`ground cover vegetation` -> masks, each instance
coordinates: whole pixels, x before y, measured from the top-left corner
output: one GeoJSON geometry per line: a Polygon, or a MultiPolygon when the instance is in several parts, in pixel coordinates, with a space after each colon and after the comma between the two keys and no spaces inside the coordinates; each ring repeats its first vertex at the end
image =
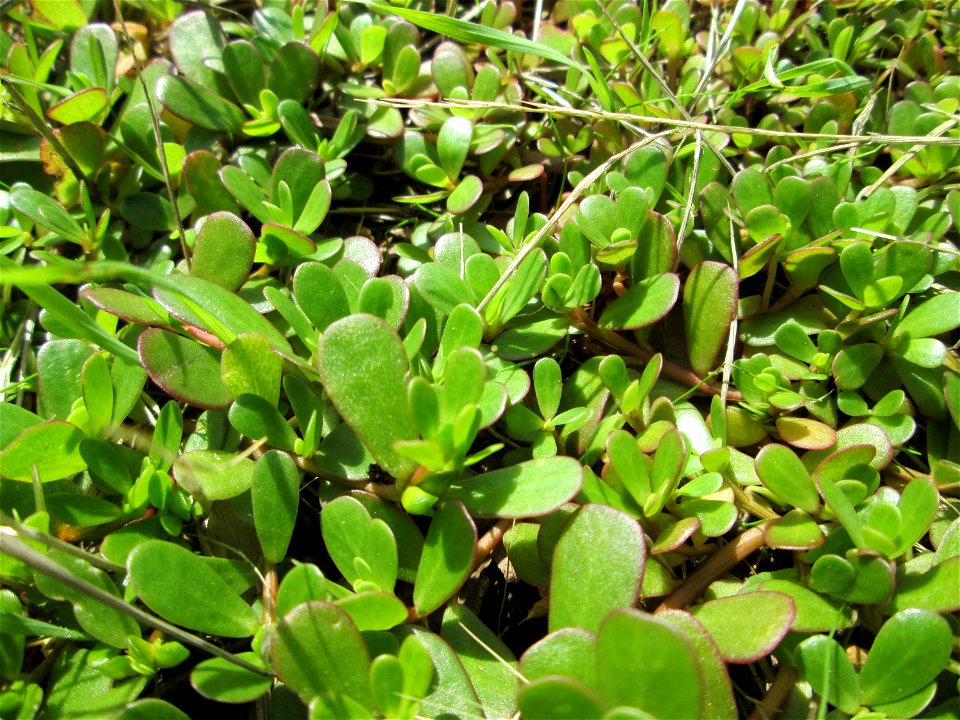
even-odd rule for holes
{"type": "Polygon", "coordinates": [[[5,718],[178,719],[228,711],[235,717],[300,718],[958,718],[960,407],[958,228],[960,217],[960,7],[954,2],[691,2],[639,0],[475,3],[294,0],[3,0],[0,132],[0,715],[5,718]]]}

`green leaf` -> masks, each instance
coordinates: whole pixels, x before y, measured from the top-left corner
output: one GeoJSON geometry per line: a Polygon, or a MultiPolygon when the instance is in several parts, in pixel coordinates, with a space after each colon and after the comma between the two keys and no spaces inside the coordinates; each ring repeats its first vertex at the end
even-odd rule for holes
{"type": "Polygon", "coordinates": [[[29,187],[19,186],[10,194],[9,201],[11,206],[31,219],[36,223],[46,228],[67,240],[80,244],[86,243],[86,234],[84,230],[70,215],[62,206],[50,197],[29,187]]]}
{"type": "Polygon", "coordinates": [[[559,365],[553,358],[541,358],[535,365],[533,371],[533,383],[541,417],[549,420],[555,416],[560,403],[562,388],[561,370],[559,365]]]}
{"type": "Polygon", "coordinates": [[[298,605],[278,621],[272,648],[273,664],[279,678],[305,701],[327,691],[340,692],[367,707],[372,707],[373,699],[369,683],[369,656],[363,638],[345,611],[330,603],[317,601],[298,605]]]}
{"type": "Polygon", "coordinates": [[[316,231],[325,218],[330,208],[332,193],[329,181],[323,180],[316,184],[307,199],[302,210],[297,218],[293,228],[297,232],[308,235],[316,231]]]}
{"type": "Polygon", "coordinates": [[[480,619],[464,606],[452,602],[444,611],[441,634],[458,655],[477,692],[487,718],[506,718],[514,716],[518,710],[516,700],[519,680],[516,674],[517,662],[512,652],[480,619]]]}
{"type": "Polygon", "coordinates": [[[797,550],[814,548],[822,544],[824,540],[823,534],[814,518],[802,510],[794,508],[781,517],[774,519],[765,531],[765,543],[772,548],[797,550]]]}
{"type": "Polygon", "coordinates": [[[530,681],[549,676],[563,676],[572,678],[589,687],[597,687],[596,635],[578,628],[567,628],[548,634],[528,648],[521,659],[521,674],[530,681]]]}
{"type": "MultiPolygon", "coordinates": [[[[127,647],[128,636],[139,636],[139,629],[135,621],[130,616],[89,597],[82,592],[52,577],[34,570],[34,581],[37,590],[51,598],[65,600],[72,604],[75,617],[81,628],[102,642],[117,648],[127,647]]],[[[81,558],[67,555],[60,550],[49,553],[50,559],[61,567],[67,573],[86,581],[107,593],[119,599],[119,594],[113,581],[103,570],[93,567],[81,558]]]]}
{"type": "Polygon", "coordinates": [[[691,364],[694,371],[702,375],[713,370],[716,358],[725,341],[736,312],[738,297],[737,277],[732,268],[724,264],[711,261],[706,261],[694,267],[686,281],[683,298],[684,323],[691,364]]]}
{"type": "Polygon", "coordinates": [[[768,444],[757,454],[755,462],[757,474],[764,485],[783,503],[788,506],[794,506],[814,515],[819,511],[820,505],[817,490],[806,469],[794,451],[784,445],[768,444]]]}
{"type": "Polygon", "coordinates": [[[398,568],[398,554],[396,542],[392,532],[383,520],[373,518],[359,501],[352,497],[341,496],[325,506],[321,514],[321,528],[327,551],[348,582],[355,586],[362,581],[371,582],[384,592],[392,592],[397,578],[398,568]]]}
{"type": "Polygon", "coordinates": [[[443,504],[434,516],[427,534],[413,591],[414,606],[420,616],[424,616],[438,608],[460,588],[470,574],[473,568],[477,538],[476,527],[463,505],[457,501],[443,504]]]}
{"type": "MultiPolygon", "coordinates": [[[[629,262],[630,276],[636,281],[663,273],[670,273],[675,269],[678,251],[675,232],[671,221],[661,214],[648,209],[637,234],[637,238],[643,238],[629,262]]],[[[663,162],[665,172],[665,161],[662,150],[648,146],[638,151],[635,155],[648,151],[654,151],[659,158],[659,162],[663,162]]],[[[628,198],[632,199],[629,192],[620,193],[619,204],[625,204],[628,198]]],[[[642,182],[646,184],[652,181],[645,168],[642,182]]]]}
{"type": "MultiPolygon", "coordinates": [[[[239,704],[252,702],[266,693],[272,685],[273,679],[268,675],[255,673],[219,657],[205,660],[197,664],[190,674],[190,683],[195,690],[206,698],[222,703],[239,704]]],[[[236,653],[236,657],[254,665],[262,664],[259,654],[252,652],[236,653]]]]}
{"type": "Polygon", "coordinates": [[[849,627],[854,623],[854,609],[848,604],[825,597],[796,581],[784,579],[764,580],[756,589],[761,590],[780,592],[793,598],[797,608],[797,616],[792,629],[793,632],[831,632],[849,627]]]}
{"type": "Polygon", "coordinates": [[[260,334],[251,333],[238,336],[222,353],[220,370],[225,388],[234,397],[249,394],[257,395],[275,407],[279,399],[282,362],[274,352],[269,340],[260,334]]]}
{"type": "Polygon", "coordinates": [[[620,609],[611,613],[603,622],[597,640],[599,686],[600,694],[609,705],[634,707],[657,718],[700,718],[704,689],[704,678],[691,643],[677,628],[667,621],[634,610],[620,609]]]}
{"type": "Polygon", "coordinates": [[[279,563],[285,557],[295,525],[299,501],[299,472],[292,458],[285,453],[271,449],[257,460],[253,472],[251,491],[254,523],[265,558],[270,562],[279,563]]]}
{"type": "Polygon", "coordinates": [[[261,185],[242,169],[235,165],[226,165],[220,169],[219,174],[222,183],[233,198],[248,212],[261,222],[269,222],[275,220],[275,213],[265,204],[265,195],[261,185]]]}
{"type": "Polygon", "coordinates": [[[738,716],[729,674],[716,645],[711,637],[699,622],[688,613],[680,610],[669,609],[657,613],[657,618],[669,621],[682,633],[692,645],[699,661],[704,681],[703,711],[701,717],[705,720],[723,720],[738,716]]]}
{"type": "Polygon", "coordinates": [[[220,162],[213,154],[206,150],[195,150],[186,156],[183,163],[182,174],[190,194],[197,204],[197,214],[202,216],[221,211],[237,213],[238,209],[237,203],[224,185],[219,175],[220,167],[220,162]]]}
{"type": "Polygon", "coordinates": [[[604,717],[602,702],[591,689],[570,678],[564,677],[549,677],[537,679],[521,687],[518,702],[522,717],[532,720],[599,720],[604,717]]]}
{"type": "Polygon", "coordinates": [[[367,631],[388,630],[403,623],[408,617],[407,607],[395,595],[385,592],[369,591],[335,600],[336,605],[347,612],[360,631],[367,631]]]}
{"type": "Polygon", "coordinates": [[[877,634],[860,674],[860,682],[863,704],[872,705],[896,701],[922,688],[935,678],[948,663],[953,645],[952,632],[946,620],[934,612],[920,609],[910,609],[900,611],[888,619],[877,634]]]}
{"type": "Polygon", "coordinates": [[[567,457],[547,457],[537,459],[451,482],[444,496],[462,501],[467,510],[475,517],[517,518],[544,515],[559,507],[576,495],[582,484],[583,468],[575,459],[567,457]]]}
{"type": "Polygon", "coordinates": [[[914,339],[935,336],[955,329],[960,326],[960,293],[954,292],[946,292],[935,296],[924,302],[911,311],[899,324],[894,331],[893,338],[904,338],[914,339]]]}
{"type": "Polygon", "coordinates": [[[110,102],[107,92],[100,88],[86,88],[52,105],[47,112],[47,116],[61,125],[69,125],[82,122],[89,122],[99,125],[107,114],[110,106],[110,102]]]}
{"type": "Polygon", "coordinates": [[[82,385],[81,378],[83,367],[93,353],[93,349],[86,343],[75,339],[56,339],[43,344],[37,354],[37,369],[39,377],[39,411],[45,418],[67,420],[70,416],[76,402],[82,398],[82,385]]]}
{"type": "Polygon", "coordinates": [[[145,698],[124,705],[123,710],[117,715],[113,716],[112,720],[189,720],[189,716],[178,708],[167,701],[156,698],[145,698]]]}
{"type": "Polygon", "coordinates": [[[210,281],[231,291],[237,290],[247,278],[253,263],[255,248],[255,238],[249,227],[233,213],[224,211],[215,213],[204,218],[196,234],[191,269],[191,274],[210,281]]]}
{"type": "Polygon", "coordinates": [[[267,84],[263,64],[259,53],[255,45],[246,40],[235,40],[223,47],[222,60],[228,83],[235,97],[241,104],[259,107],[260,103],[260,94],[267,84]]]}
{"type": "Polygon", "coordinates": [[[53,518],[69,525],[77,527],[92,527],[115,521],[123,516],[122,510],[113,503],[104,499],[72,493],[58,493],[46,497],[47,510],[53,518]]]}
{"type": "Polygon", "coordinates": [[[277,592],[276,611],[278,616],[283,616],[300,604],[316,600],[325,600],[328,596],[326,581],[320,569],[314,565],[305,563],[306,564],[296,564],[285,574],[277,592]]]}
{"type": "Polygon", "coordinates": [[[120,201],[119,210],[122,217],[129,223],[135,227],[143,229],[164,232],[171,232],[174,228],[174,217],[172,207],[168,199],[156,193],[146,192],[139,192],[126,196],[120,201]]]}
{"type": "Polygon", "coordinates": [[[228,637],[247,637],[253,634],[259,624],[255,613],[203,559],[181,546],[158,540],[148,540],[135,547],[128,557],[127,564],[130,581],[135,592],[150,609],[171,622],[193,630],[228,637]],[[171,583],[170,578],[184,578],[190,581],[171,583]]]}
{"type": "Polygon", "coordinates": [[[105,286],[98,287],[86,286],[81,292],[82,296],[99,308],[126,321],[147,325],[169,325],[172,321],[169,315],[153,300],[134,293],[105,286]]]}
{"type": "Polygon", "coordinates": [[[196,82],[223,92],[226,85],[222,56],[226,41],[219,22],[215,16],[202,11],[195,11],[180,15],[170,27],[170,50],[178,68],[182,73],[196,82]]]}
{"type": "Polygon", "coordinates": [[[931,338],[919,338],[903,341],[897,347],[896,352],[903,360],[924,368],[940,368],[948,354],[948,349],[941,341],[931,338]]]}
{"type": "Polygon", "coordinates": [[[296,433],[273,404],[258,395],[246,394],[239,396],[230,408],[229,415],[230,424],[242,434],[254,440],[265,438],[269,446],[292,452],[298,439],[296,433]]]}
{"type": "Polygon", "coordinates": [[[82,382],[84,405],[93,428],[98,432],[109,427],[112,418],[114,401],[113,392],[113,385],[106,359],[102,354],[96,353],[89,357],[84,365],[82,373],[82,382]]]}
{"type": "Polygon", "coordinates": [[[40,482],[48,482],[68,477],[86,469],[86,463],[80,453],[80,445],[85,436],[78,428],[71,424],[59,421],[51,421],[30,428],[16,436],[0,453],[0,476],[13,480],[24,482],[33,482],[33,468],[36,468],[40,482]]]}
{"type": "Polygon", "coordinates": [[[316,252],[316,244],[307,236],[288,227],[271,222],[261,225],[261,234],[256,250],[255,261],[267,263],[273,265],[288,265],[316,252]]]}
{"type": "Polygon", "coordinates": [[[165,392],[176,399],[209,409],[222,409],[227,407],[232,399],[220,376],[220,356],[214,349],[165,330],[150,328],[141,334],[137,344],[140,358],[151,379],[165,392]]]}
{"type": "Polygon", "coordinates": [[[953,556],[936,564],[931,568],[924,567],[917,571],[908,571],[907,565],[902,566],[897,578],[896,591],[885,609],[890,612],[910,608],[920,608],[942,612],[954,612],[960,609],[960,593],[956,581],[957,574],[960,570],[960,556],[953,556]]]}
{"type": "Polygon", "coordinates": [[[213,334],[228,345],[236,336],[246,333],[258,333],[267,337],[276,349],[291,354],[291,348],[284,335],[243,298],[215,284],[200,278],[183,275],[171,275],[155,280],[154,296],[164,307],[179,319],[213,334]]]}
{"type": "MultiPolygon", "coordinates": [[[[503,301],[497,313],[497,322],[502,324],[507,322],[524,309],[538,291],[544,278],[547,266],[547,260],[544,251],[538,248],[533,252],[520,264],[512,278],[503,291],[503,301]]],[[[495,300],[491,307],[497,304],[495,300]]]]}
{"type": "Polygon", "coordinates": [[[470,120],[459,116],[453,116],[445,121],[441,127],[437,137],[437,151],[441,167],[452,181],[457,180],[468,153],[473,131],[473,125],[470,120]]]}
{"type": "Polygon", "coordinates": [[[813,478],[825,502],[858,547],[865,547],[866,543],[860,528],[860,523],[853,505],[850,500],[838,485],[851,468],[865,463],[875,454],[874,447],[865,445],[855,445],[831,454],[816,467],[813,473],[813,478]]]}
{"type": "Polygon", "coordinates": [[[429,692],[424,695],[421,712],[429,716],[456,713],[457,717],[471,718],[476,717],[480,703],[472,684],[456,652],[440,637],[414,625],[406,625],[402,630],[413,635],[428,651],[435,670],[434,681],[429,684],[429,692]]]}
{"type": "Polygon", "coordinates": [[[409,307],[409,289],[405,282],[398,276],[372,277],[362,286],[358,302],[358,308],[360,312],[372,314],[385,320],[393,327],[399,330],[402,326],[409,307]]]}
{"type": "Polygon", "coordinates": [[[392,447],[394,440],[409,440],[417,437],[417,430],[406,396],[407,357],[398,335],[385,321],[366,314],[356,314],[334,322],[323,335],[317,349],[318,367],[326,389],[340,414],[362,440],[382,468],[399,480],[407,478],[415,468],[414,463],[398,453],[392,447]]]}
{"type": "Polygon", "coordinates": [[[326,720],[330,718],[349,718],[353,720],[374,720],[375,716],[362,705],[344,694],[333,692],[325,692],[313,698],[309,703],[309,720],[326,720]]]}
{"type": "Polygon", "coordinates": [[[387,654],[382,654],[374,658],[370,668],[371,686],[375,695],[377,707],[385,717],[400,717],[404,714],[402,709],[405,702],[403,685],[404,681],[404,672],[402,664],[396,656],[387,654]]]}
{"type": "MultiPolygon", "coordinates": [[[[288,212],[290,222],[296,222],[302,214],[307,213],[307,209],[313,195],[318,192],[317,186],[325,183],[325,167],[322,158],[313,150],[296,147],[285,150],[276,161],[269,182],[269,196],[272,203],[288,212]],[[286,185],[289,192],[289,208],[283,198],[282,185],[286,185]]],[[[322,202],[325,187],[313,202],[322,202]]]]}
{"type": "Polygon", "coordinates": [[[863,343],[845,347],[835,356],[832,366],[832,371],[838,388],[842,390],[854,390],[863,386],[879,363],[883,356],[883,349],[875,343],[863,343]]]}
{"type": "Polygon", "coordinates": [[[267,75],[267,87],[274,92],[280,100],[288,99],[302,103],[314,88],[320,68],[319,58],[312,48],[301,42],[291,41],[281,47],[270,64],[267,75]]]}
{"type": "Polygon", "coordinates": [[[131,488],[133,481],[130,471],[124,461],[124,454],[119,445],[95,439],[88,438],[81,441],[80,446],[80,454],[86,463],[91,474],[108,488],[119,494],[124,494],[131,488]]]}
{"type": "Polygon", "coordinates": [[[618,330],[635,329],[648,326],[661,320],[672,308],[676,302],[679,290],[679,279],[674,273],[664,273],[639,280],[628,292],[609,305],[602,314],[598,324],[602,327],[618,330]]]}
{"type": "Polygon", "coordinates": [[[325,265],[318,263],[305,263],[297,269],[293,279],[293,292],[298,305],[318,330],[322,332],[334,321],[344,317],[350,313],[347,296],[334,272],[325,265]]]}
{"type": "Polygon", "coordinates": [[[119,53],[116,33],[110,26],[103,23],[90,23],[79,29],[72,37],[70,51],[70,72],[84,75],[93,82],[94,86],[102,88],[109,92],[113,89],[115,70],[119,53]]]}
{"type": "Polygon", "coordinates": [[[903,491],[897,507],[899,511],[901,520],[901,528],[898,539],[897,554],[906,552],[926,534],[935,518],[940,499],[935,484],[920,478],[909,483],[903,491]]]}
{"type": "Polygon", "coordinates": [[[206,129],[236,133],[240,132],[246,119],[243,112],[234,104],[215,92],[185,77],[167,75],[160,78],[157,87],[157,96],[166,109],[183,120],[206,129]]]}
{"type": "Polygon", "coordinates": [[[691,614],[703,625],[713,638],[726,662],[745,664],[751,663],[773,652],[793,625],[796,615],[796,605],[790,596],[775,592],[747,592],[710,601],[690,609],[691,614]]]}
{"type": "Polygon", "coordinates": [[[241,495],[251,487],[254,467],[254,462],[248,458],[242,458],[231,452],[206,450],[197,450],[184,453],[178,458],[173,468],[175,477],[179,485],[192,495],[203,501],[227,500],[241,495]]]}
{"type": "Polygon", "coordinates": [[[861,705],[859,679],[853,665],[847,656],[842,646],[830,637],[823,635],[817,635],[807,639],[798,646],[794,654],[798,665],[804,677],[824,700],[850,714],[855,714],[861,705]]]}
{"type": "Polygon", "coordinates": [[[474,175],[467,175],[457,186],[447,198],[446,205],[448,211],[455,215],[461,215],[467,213],[477,202],[480,198],[483,192],[483,184],[481,179],[474,175]]]}
{"type": "Polygon", "coordinates": [[[584,506],[567,522],[553,555],[551,574],[549,625],[551,632],[566,627],[579,627],[595,632],[611,609],[634,606],[640,588],[646,557],[646,547],[642,529],[634,519],[624,513],[603,505],[589,504],[584,506]]]}

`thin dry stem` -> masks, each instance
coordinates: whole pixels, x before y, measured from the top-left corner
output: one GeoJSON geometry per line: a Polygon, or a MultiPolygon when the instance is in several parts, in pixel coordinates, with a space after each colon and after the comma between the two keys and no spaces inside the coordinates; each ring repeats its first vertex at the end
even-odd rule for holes
{"type": "Polygon", "coordinates": [[[432,107],[486,108],[536,113],[549,113],[583,118],[591,122],[601,120],[655,124],[671,126],[679,130],[715,132],[730,135],[747,135],[775,139],[787,139],[812,141],[853,143],[863,145],[918,144],[922,145],[960,147],[960,137],[903,136],[875,133],[860,135],[833,133],[819,133],[763,128],[750,128],[671,118],[649,116],[630,113],[601,111],[562,107],[531,101],[524,101],[517,104],[468,100],[448,99],[441,101],[430,101],[418,99],[383,98],[379,99],[364,99],[363,101],[385,106],[401,108],[432,107]]]}
{"type": "Polygon", "coordinates": [[[119,5],[119,0],[112,0],[115,13],[122,30],[122,35],[130,50],[134,63],[136,75],[143,90],[152,124],[153,133],[157,148],[158,158],[173,214],[182,253],[188,270],[191,268],[191,256],[186,241],[185,233],[171,174],[168,168],[158,114],[154,105],[150,90],[143,76],[143,65],[136,51],[136,47],[128,30],[119,5]]]}

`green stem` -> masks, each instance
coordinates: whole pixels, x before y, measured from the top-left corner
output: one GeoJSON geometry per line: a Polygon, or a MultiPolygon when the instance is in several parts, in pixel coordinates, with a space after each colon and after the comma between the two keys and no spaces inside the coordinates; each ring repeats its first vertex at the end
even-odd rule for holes
{"type": "Polygon", "coordinates": [[[50,145],[74,174],[78,181],[84,182],[95,197],[97,191],[87,175],[83,172],[72,156],[44,120],[28,102],[16,87],[13,81],[8,78],[6,84],[7,89],[19,111],[25,115],[36,130],[50,145]]]}

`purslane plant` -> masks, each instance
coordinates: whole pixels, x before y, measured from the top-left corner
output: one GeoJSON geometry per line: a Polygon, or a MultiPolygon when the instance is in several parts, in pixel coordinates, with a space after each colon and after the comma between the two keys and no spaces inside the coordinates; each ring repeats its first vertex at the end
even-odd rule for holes
{"type": "Polygon", "coordinates": [[[958,247],[960,144],[960,9],[917,0],[886,4],[616,2],[338,3],[181,4],[172,0],[36,0],[2,4],[0,144],[0,710],[2,717],[186,718],[217,702],[273,718],[511,718],[958,718],[960,399],[958,247]]]}

